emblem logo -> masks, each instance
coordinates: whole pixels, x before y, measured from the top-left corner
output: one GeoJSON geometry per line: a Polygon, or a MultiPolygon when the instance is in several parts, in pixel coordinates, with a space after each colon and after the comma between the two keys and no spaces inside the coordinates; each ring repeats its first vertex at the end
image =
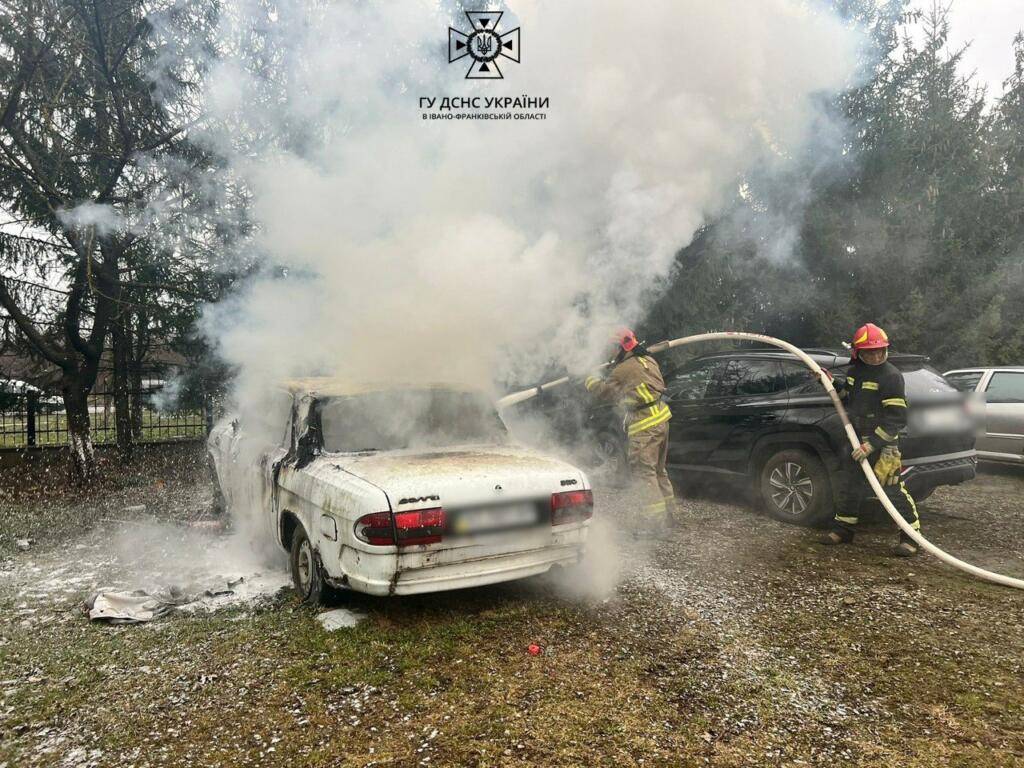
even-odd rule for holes
{"type": "Polygon", "coordinates": [[[467,34],[449,26],[449,64],[468,56],[472,58],[472,62],[466,75],[466,79],[504,79],[496,61],[502,56],[517,63],[520,61],[520,27],[500,35],[496,29],[503,12],[465,11],[473,31],[467,34]]]}

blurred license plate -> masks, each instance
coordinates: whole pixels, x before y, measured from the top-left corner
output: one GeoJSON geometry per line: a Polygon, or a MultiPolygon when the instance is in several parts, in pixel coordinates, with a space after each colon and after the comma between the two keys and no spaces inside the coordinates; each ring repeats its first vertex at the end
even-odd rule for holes
{"type": "Polygon", "coordinates": [[[514,505],[461,511],[455,518],[453,522],[453,531],[457,534],[469,534],[529,526],[537,523],[538,518],[536,505],[531,504],[520,504],[514,505]]]}

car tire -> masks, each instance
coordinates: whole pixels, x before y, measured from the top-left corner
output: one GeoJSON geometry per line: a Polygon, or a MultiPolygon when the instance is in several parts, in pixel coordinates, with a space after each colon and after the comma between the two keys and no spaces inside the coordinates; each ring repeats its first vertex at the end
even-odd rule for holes
{"type": "Polygon", "coordinates": [[[299,595],[303,602],[313,605],[318,605],[322,603],[327,593],[327,589],[316,553],[303,527],[298,525],[292,537],[290,560],[290,568],[294,588],[299,595]]]}
{"type": "Polygon", "coordinates": [[[759,475],[758,489],[761,502],[770,514],[780,521],[807,526],[817,525],[833,515],[832,489],[827,469],[819,458],[809,451],[797,448],[787,448],[771,453],[762,465],[759,475]]]}

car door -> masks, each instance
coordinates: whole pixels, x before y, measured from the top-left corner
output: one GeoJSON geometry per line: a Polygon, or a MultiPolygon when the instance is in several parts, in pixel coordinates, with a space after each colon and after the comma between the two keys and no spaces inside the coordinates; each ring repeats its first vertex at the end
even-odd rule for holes
{"type": "Polygon", "coordinates": [[[725,360],[718,358],[695,361],[670,375],[665,385],[673,415],[670,423],[668,465],[676,467],[693,467],[703,464],[714,444],[711,421],[707,416],[708,392],[714,389],[717,376],[724,368],[725,360]]]}
{"type": "Polygon", "coordinates": [[[986,431],[984,438],[978,440],[977,448],[982,451],[1008,455],[1019,458],[1024,458],[1024,371],[994,371],[984,386],[985,399],[986,431]]]}
{"type": "Polygon", "coordinates": [[[730,358],[708,403],[706,418],[711,422],[709,432],[713,445],[707,457],[708,465],[723,471],[745,473],[752,445],[765,431],[781,424],[788,407],[788,398],[781,363],[777,358],[730,358]]]}

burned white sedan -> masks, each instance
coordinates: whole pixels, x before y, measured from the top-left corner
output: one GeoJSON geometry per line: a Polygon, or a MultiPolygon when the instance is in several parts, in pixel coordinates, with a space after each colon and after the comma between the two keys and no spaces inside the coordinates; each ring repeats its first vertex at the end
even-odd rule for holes
{"type": "Polygon", "coordinates": [[[585,474],[574,466],[513,443],[491,400],[479,392],[453,386],[355,387],[330,379],[308,379],[285,383],[275,394],[277,417],[272,414],[249,430],[239,419],[225,418],[211,433],[208,445],[224,500],[235,514],[258,511],[269,534],[289,552],[293,584],[306,601],[318,602],[330,586],[378,595],[401,595],[477,586],[541,574],[555,565],[574,565],[582,558],[593,507],[592,489],[585,474]],[[259,436],[281,434],[280,440],[259,436]]]}

